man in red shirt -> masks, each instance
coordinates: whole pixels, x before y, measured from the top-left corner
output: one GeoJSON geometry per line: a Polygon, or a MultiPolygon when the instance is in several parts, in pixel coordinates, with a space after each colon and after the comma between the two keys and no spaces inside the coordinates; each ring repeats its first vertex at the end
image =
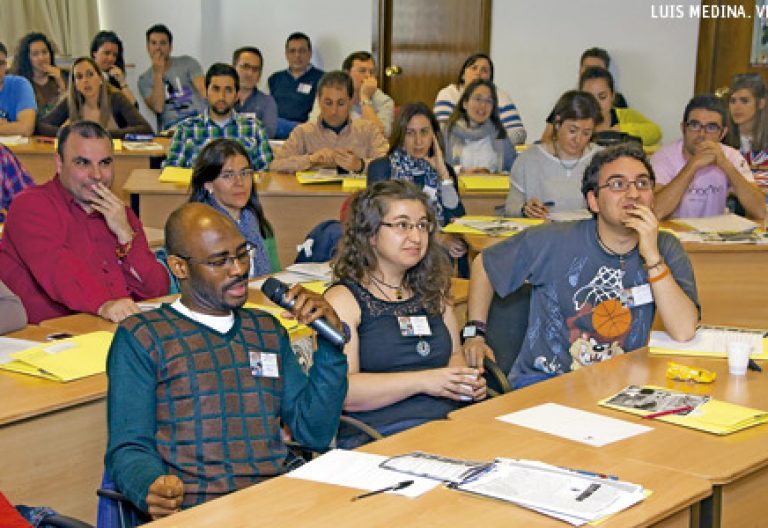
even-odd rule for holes
{"type": "Polygon", "coordinates": [[[22,300],[31,323],[79,312],[93,313],[117,323],[139,309],[134,300],[166,295],[169,287],[168,274],[149,249],[140,221],[110,189],[114,175],[112,143],[108,132],[97,123],[81,121],[64,127],[59,131],[56,161],[57,174],[50,182],[18,195],[9,209],[0,250],[0,279],[22,300]]]}

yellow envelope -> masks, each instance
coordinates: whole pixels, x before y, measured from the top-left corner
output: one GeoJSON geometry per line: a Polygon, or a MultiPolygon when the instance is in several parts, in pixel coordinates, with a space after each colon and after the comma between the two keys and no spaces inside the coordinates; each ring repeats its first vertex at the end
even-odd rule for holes
{"type": "Polygon", "coordinates": [[[276,306],[270,306],[248,302],[244,305],[245,308],[258,310],[266,312],[274,316],[278,321],[288,332],[291,340],[296,339],[305,335],[309,335],[313,332],[308,326],[300,324],[294,319],[283,318],[281,315],[285,310],[283,308],[276,306]]]}

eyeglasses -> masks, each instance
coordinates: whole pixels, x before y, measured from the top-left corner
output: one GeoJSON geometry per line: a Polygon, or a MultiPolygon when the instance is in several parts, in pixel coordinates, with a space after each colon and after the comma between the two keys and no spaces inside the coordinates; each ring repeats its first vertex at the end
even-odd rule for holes
{"type": "Polygon", "coordinates": [[[243,180],[253,179],[254,174],[254,170],[250,168],[246,168],[239,171],[235,171],[227,170],[220,172],[219,177],[225,181],[232,182],[237,176],[243,180]]]}
{"type": "Polygon", "coordinates": [[[491,98],[486,98],[478,96],[473,96],[469,98],[469,101],[473,102],[477,104],[493,105],[495,101],[491,98]]]}
{"type": "Polygon", "coordinates": [[[717,134],[722,130],[722,126],[715,123],[708,123],[704,124],[696,120],[692,120],[685,124],[686,128],[694,132],[699,132],[703,130],[708,134],[717,134]]]}
{"type": "Polygon", "coordinates": [[[420,233],[432,233],[435,227],[432,222],[422,221],[414,223],[404,221],[392,222],[394,223],[382,222],[380,225],[392,228],[394,230],[401,235],[406,235],[415,228],[420,233]]]}
{"type": "Polygon", "coordinates": [[[599,189],[607,188],[613,192],[627,192],[632,184],[638,192],[647,191],[652,190],[655,186],[655,182],[650,177],[642,176],[634,180],[629,180],[625,178],[615,177],[608,180],[606,184],[596,187],[599,189]]]}
{"type": "Polygon", "coordinates": [[[250,72],[256,73],[260,72],[263,68],[260,66],[253,65],[246,63],[242,63],[237,66],[238,69],[242,69],[248,71],[252,71],[250,72]]]}
{"type": "Polygon", "coordinates": [[[228,255],[220,256],[210,259],[200,259],[189,256],[175,255],[186,261],[191,261],[195,260],[202,264],[211,268],[218,269],[231,268],[236,260],[241,266],[245,266],[250,262],[255,247],[248,243],[244,247],[233,256],[228,255]]]}

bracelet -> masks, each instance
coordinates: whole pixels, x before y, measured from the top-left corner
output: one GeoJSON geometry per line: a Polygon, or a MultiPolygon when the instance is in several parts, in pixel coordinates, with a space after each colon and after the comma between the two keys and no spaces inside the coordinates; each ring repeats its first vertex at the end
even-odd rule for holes
{"type": "Polygon", "coordinates": [[[653,269],[663,264],[665,262],[664,261],[663,257],[660,257],[658,261],[655,263],[651,265],[643,265],[644,269],[649,270],[653,269]]]}
{"type": "Polygon", "coordinates": [[[662,280],[670,274],[670,268],[666,265],[665,268],[663,272],[653,277],[649,277],[648,282],[651,284],[656,283],[662,280]]]}

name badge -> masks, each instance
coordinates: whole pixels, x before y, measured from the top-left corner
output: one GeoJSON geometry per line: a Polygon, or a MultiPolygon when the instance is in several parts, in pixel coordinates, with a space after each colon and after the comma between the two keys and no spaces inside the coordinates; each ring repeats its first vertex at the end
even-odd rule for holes
{"type": "Polygon", "coordinates": [[[303,83],[299,83],[297,88],[297,92],[304,94],[308,94],[311,92],[312,86],[311,84],[303,83]]]}
{"type": "Polygon", "coordinates": [[[428,320],[426,316],[399,316],[397,318],[401,333],[401,335],[405,337],[422,336],[432,336],[428,320]]]}
{"type": "Polygon", "coordinates": [[[436,201],[437,189],[425,185],[422,189],[422,190],[428,197],[430,201],[436,201]]]}
{"type": "Polygon", "coordinates": [[[647,304],[652,303],[654,299],[650,285],[646,283],[642,285],[623,290],[620,298],[622,305],[631,308],[638,307],[647,304]]]}
{"type": "Polygon", "coordinates": [[[256,377],[279,378],[279,372],[277,356],[275,353],[269,353],[257,351],[249,351],[249,361],[252,375],[256,377]]]}

